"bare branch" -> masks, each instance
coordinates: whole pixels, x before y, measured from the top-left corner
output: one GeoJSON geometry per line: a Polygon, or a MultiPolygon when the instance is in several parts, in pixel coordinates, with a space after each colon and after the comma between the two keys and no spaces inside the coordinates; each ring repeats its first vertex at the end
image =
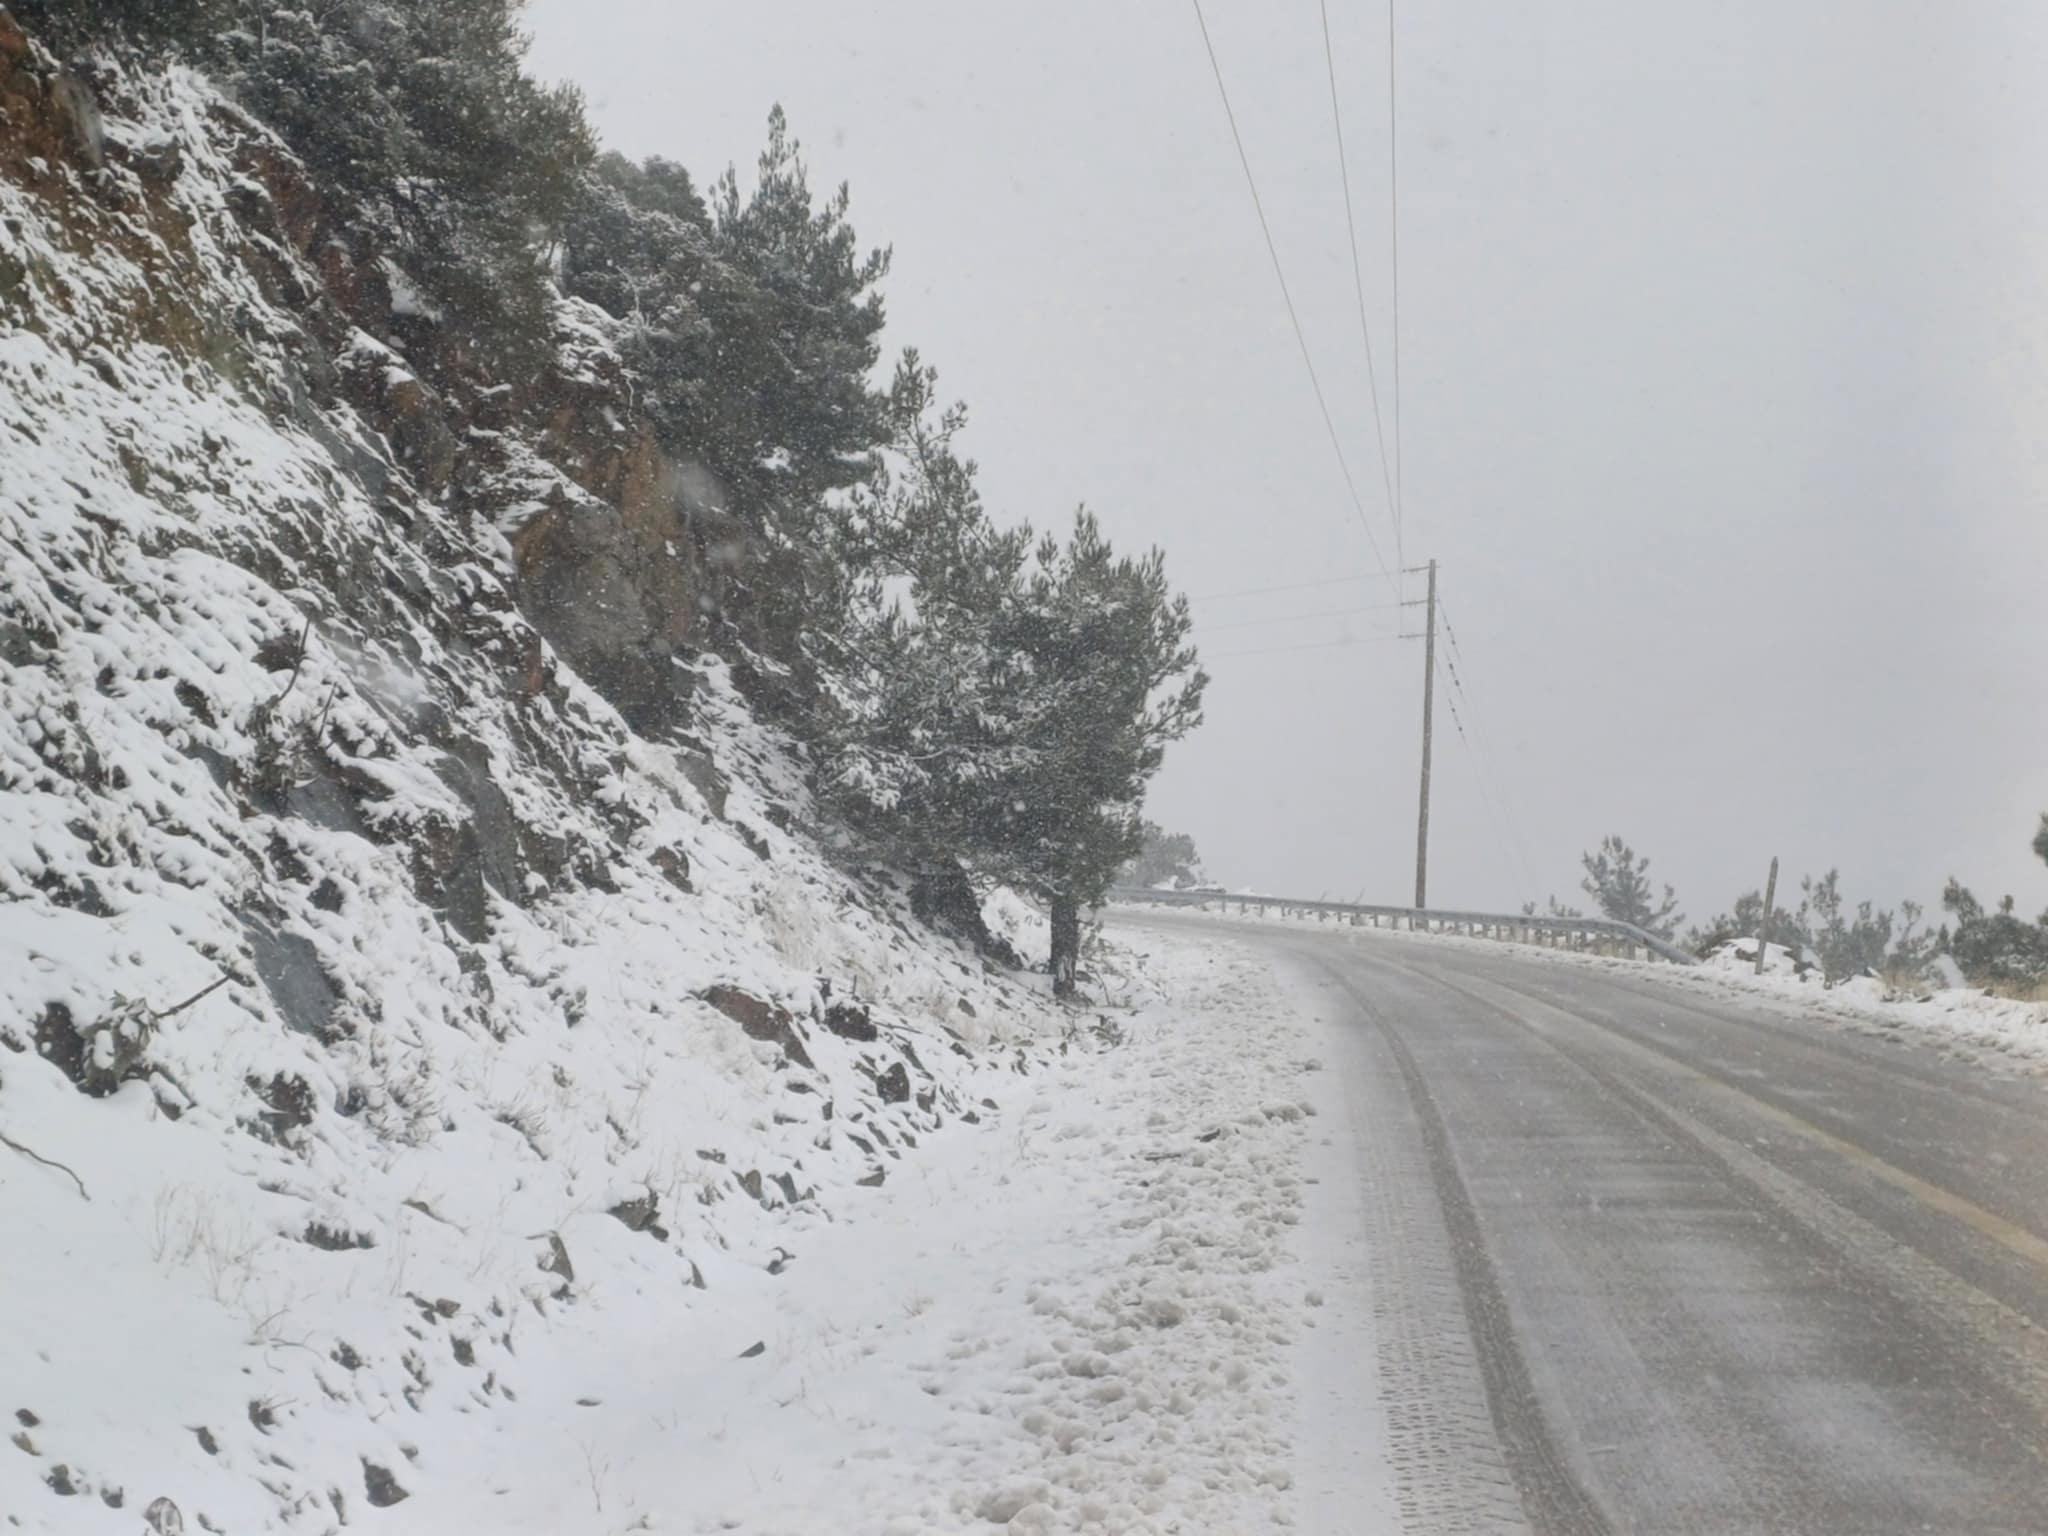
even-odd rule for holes
{"type": "Polygon", "coordinates": [[[0,1132],[0,1144],[40,1164],[62,1172],[69,1176],[76,1185],[82,1199],[90,1203],[91,1198],[78,1174],[65,1164],[45,1157],[0,1132]]]}
{"type": "Polygon", "coordinates": [[[283,699],[290,693],[299,679],[306,658],[313,620],[310,616],[306,620],[297,648],[297,654],[291,675],[287,683],[272,701],[272,707],[282,703],[283,699]]]}
{"type": "Polygon", "coordinates": [[[151,1013],[151,1022],[161,1022],[192,1007],[234,978],[231,972],[224,972],[220,977],[197,994],[165,1010],[151,1013]]]}

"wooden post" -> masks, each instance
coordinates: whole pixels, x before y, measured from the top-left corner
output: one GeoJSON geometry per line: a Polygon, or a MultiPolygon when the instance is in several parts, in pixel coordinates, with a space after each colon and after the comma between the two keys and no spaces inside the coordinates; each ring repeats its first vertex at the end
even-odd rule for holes
{"type": "Polygon", "coordinates": [[[1426,907],[1428,827],[1430,805],[1434,658],[1434,647],[1436,624],[1436,562],[1433,558],[1428,565],[1427,616],[1425,635],[1425,678],[1416,870],[1415,906],[1419,911],[1426,907]]]}
{"type": "Polygon", "coordinates": [[[1755,975],[1764,975],[1767,937],[1771,924],[1771,919],[1779,861],[1777,857],[1773,856],[1769,871],[1758,938],[1758,946],[1755,965],[1755,975]]]}

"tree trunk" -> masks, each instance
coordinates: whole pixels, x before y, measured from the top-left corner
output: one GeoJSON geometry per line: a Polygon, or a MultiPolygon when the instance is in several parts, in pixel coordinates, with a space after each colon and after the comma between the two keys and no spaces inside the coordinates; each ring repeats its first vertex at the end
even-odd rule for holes
{"type": "Polygon", "coordinates": [[[1070,895],[1056,895],[1051,902],[1050,918],[1051,930],[1051,948],[1050,967],[1055,997],[1068,997],[1075,993],[1080,943],[1080,914],[1078,904],[1070,895]]]}
{"type": "Polygon", "coordinates": [[[909,894],[914,915],[936,928],[965,940],[979,953],[1009,969],[1021,969],[1025,962],[1008,941],[990,932],[982,913],[980,896],[964,868],[955,862],[935,866],[918,873],[909,894]]]}

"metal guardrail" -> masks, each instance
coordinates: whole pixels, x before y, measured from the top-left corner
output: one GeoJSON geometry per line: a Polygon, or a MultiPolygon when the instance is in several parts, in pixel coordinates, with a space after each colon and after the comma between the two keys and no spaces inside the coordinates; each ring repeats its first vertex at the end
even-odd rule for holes
{"type": "Polygon", "coordinates": [[[1625,947],[1631,959],[1639,949],[1644,959],[1655,957],[1683,966],[1697,964],[1697,957],[1668,941],[1627,923],[1601,918],[1510,915],[1348,903],[1209,891],[1176,891],[1118,887],[1109,892],[1110,902],[1178,907],[1258,909],[1360,919],[1418,931],[1462,933],[1524,943],[1542,943],[1547,934],[1555,947],[1582,949],[1617,944],[1625,947]]]}

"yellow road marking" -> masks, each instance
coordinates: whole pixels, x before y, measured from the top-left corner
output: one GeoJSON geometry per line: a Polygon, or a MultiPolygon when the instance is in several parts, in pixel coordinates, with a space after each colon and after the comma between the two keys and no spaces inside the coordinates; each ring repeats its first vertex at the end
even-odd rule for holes
{"type": "MultiPolygon", "coordinates": [[[[1744,1107],[1768,1122],[1835,1153],[1887,1185],[1964,1224],[2023,1259],[2048,1269],[2048,1240],[1978,1204],[1904,1170],[1863,1147],[1615,1029],[1496,984],[1469,977],[1461,980],[1504,992],[1521,1002],[1599,1031],[1618,1046],[1744,1107]]],[[[1496,1000],[1468,993],[1518,1019],[1521,1014],[1496,1000]]],[[[1463,992],[1467,989],[1442,977],[1432,978],[1463,992]]],[[[1521,1019],[1527,1025],[1542,1030],[1530,1020],[1521,1019]]]]}

